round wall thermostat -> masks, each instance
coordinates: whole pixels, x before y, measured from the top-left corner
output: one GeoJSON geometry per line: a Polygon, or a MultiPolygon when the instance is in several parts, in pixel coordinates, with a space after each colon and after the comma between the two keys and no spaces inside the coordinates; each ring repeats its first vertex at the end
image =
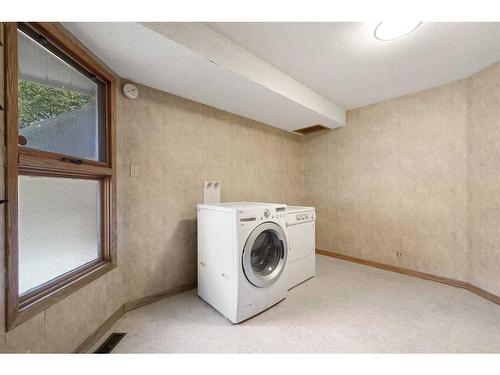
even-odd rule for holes
{"type": "Polygon", "coordinates": [[[130,99],[135,99],[137,98],[139,93],[138,88],[134,85],[130,83],[126,83],[123,87],[122,89],[125,96],[130,99]]]}

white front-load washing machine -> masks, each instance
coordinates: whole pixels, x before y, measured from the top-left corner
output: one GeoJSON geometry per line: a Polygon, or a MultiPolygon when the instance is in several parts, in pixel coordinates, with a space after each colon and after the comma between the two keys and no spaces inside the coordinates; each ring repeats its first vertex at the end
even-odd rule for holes
{"type": "Polygon", "coordinates": [[[200,204],[197,209],[198,225],[198,295],[233,323],[239,323],[265,310],[284,299],[287,293],[288,285],[286,269],[288,251],[286,222],[287,208],[286,204],[276,204],[245,202],[234,202],[236,203],[200,204]]]}

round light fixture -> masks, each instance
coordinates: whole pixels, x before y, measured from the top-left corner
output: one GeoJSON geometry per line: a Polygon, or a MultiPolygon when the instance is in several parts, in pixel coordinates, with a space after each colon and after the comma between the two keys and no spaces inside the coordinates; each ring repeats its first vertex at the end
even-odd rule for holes
{"type": "Polygon", "coordinates": [[[380,22],[375,29],[374,34],[375,38],[382,41],[389,41],[397,39],[402,37],[412,32],[418,28],[422,23],[421,21],[417,22],[410,22],[400,21],[398,22],[380,22]]]}

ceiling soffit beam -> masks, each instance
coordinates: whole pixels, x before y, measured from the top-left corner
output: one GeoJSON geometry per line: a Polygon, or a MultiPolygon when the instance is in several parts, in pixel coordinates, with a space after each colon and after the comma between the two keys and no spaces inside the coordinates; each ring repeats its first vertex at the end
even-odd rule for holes
{"type": "Polygon", "coordinates": [[[145,27],[193,51],[214,63],[285,97],[310,110],[330,119],[334,124],[323,124],[332,128],[345,125],[346,113],[344,109],[330,101],[256,56],[237,44],[203,23],[152,22],[154,23],[140,23],[145,27]]]}

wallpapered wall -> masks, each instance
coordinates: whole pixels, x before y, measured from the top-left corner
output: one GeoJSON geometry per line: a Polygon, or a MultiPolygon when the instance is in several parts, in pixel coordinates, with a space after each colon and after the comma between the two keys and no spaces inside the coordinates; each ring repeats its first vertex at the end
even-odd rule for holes
{"type": "Polygon", "coordinates": [[[318,248],[469,282],[495,294],[500,294],[500,235],[498,229],[500,218],[500,196],[498,167],[500,160],[500,62],[467,79],[354,110],[348,113],[347,126],[325,134],[308,137],[304,146],[304,182],[305,204],[316,206],[318,212],[317,241],[318,248]]]}
{"type": "Polygon", "coordinates": [[[307,203],[317,208],[317,247],[323,249],[457,279],[463,279],[466,271],[466,189],[465,178],[466,154],[465,87],[463,81],[383,102],[348,112],[347,126],[327,134],[308,138],[304,150],[304,180],[307,203]],[[402,257],[395,257],[398,251],[402,253],[402,257]]]}
{"type": "Polygon", "coordinates": [[[496,63],[490,67],[472,76],[466,81],[467,89],[467,156],[468,220],[468,273],[467,280],[472,284],[500,296],[500,63],[496,63]]]}
{"type": "Polygon", "coordinates": [[[120,126],[119,147],[123,151],[118,159],[120,176],[118,188],[123,205],[120,250],[124,259],[123,263],[127,286],[124,297],[128,301],[193,281],[196,277],[196,204],[202,201],[202,188],[204,180],[217,180],[222,182],[221,201],[266,201],[299,204],[302,198],[302,145],[300,137],[265,125],[172,95],[139,85],[140,97],[136,100],[128,100],[120,96],[118,117],[120,126]],[[140,165],[140,177],[130,177],[130,163],[140,165]]]}

